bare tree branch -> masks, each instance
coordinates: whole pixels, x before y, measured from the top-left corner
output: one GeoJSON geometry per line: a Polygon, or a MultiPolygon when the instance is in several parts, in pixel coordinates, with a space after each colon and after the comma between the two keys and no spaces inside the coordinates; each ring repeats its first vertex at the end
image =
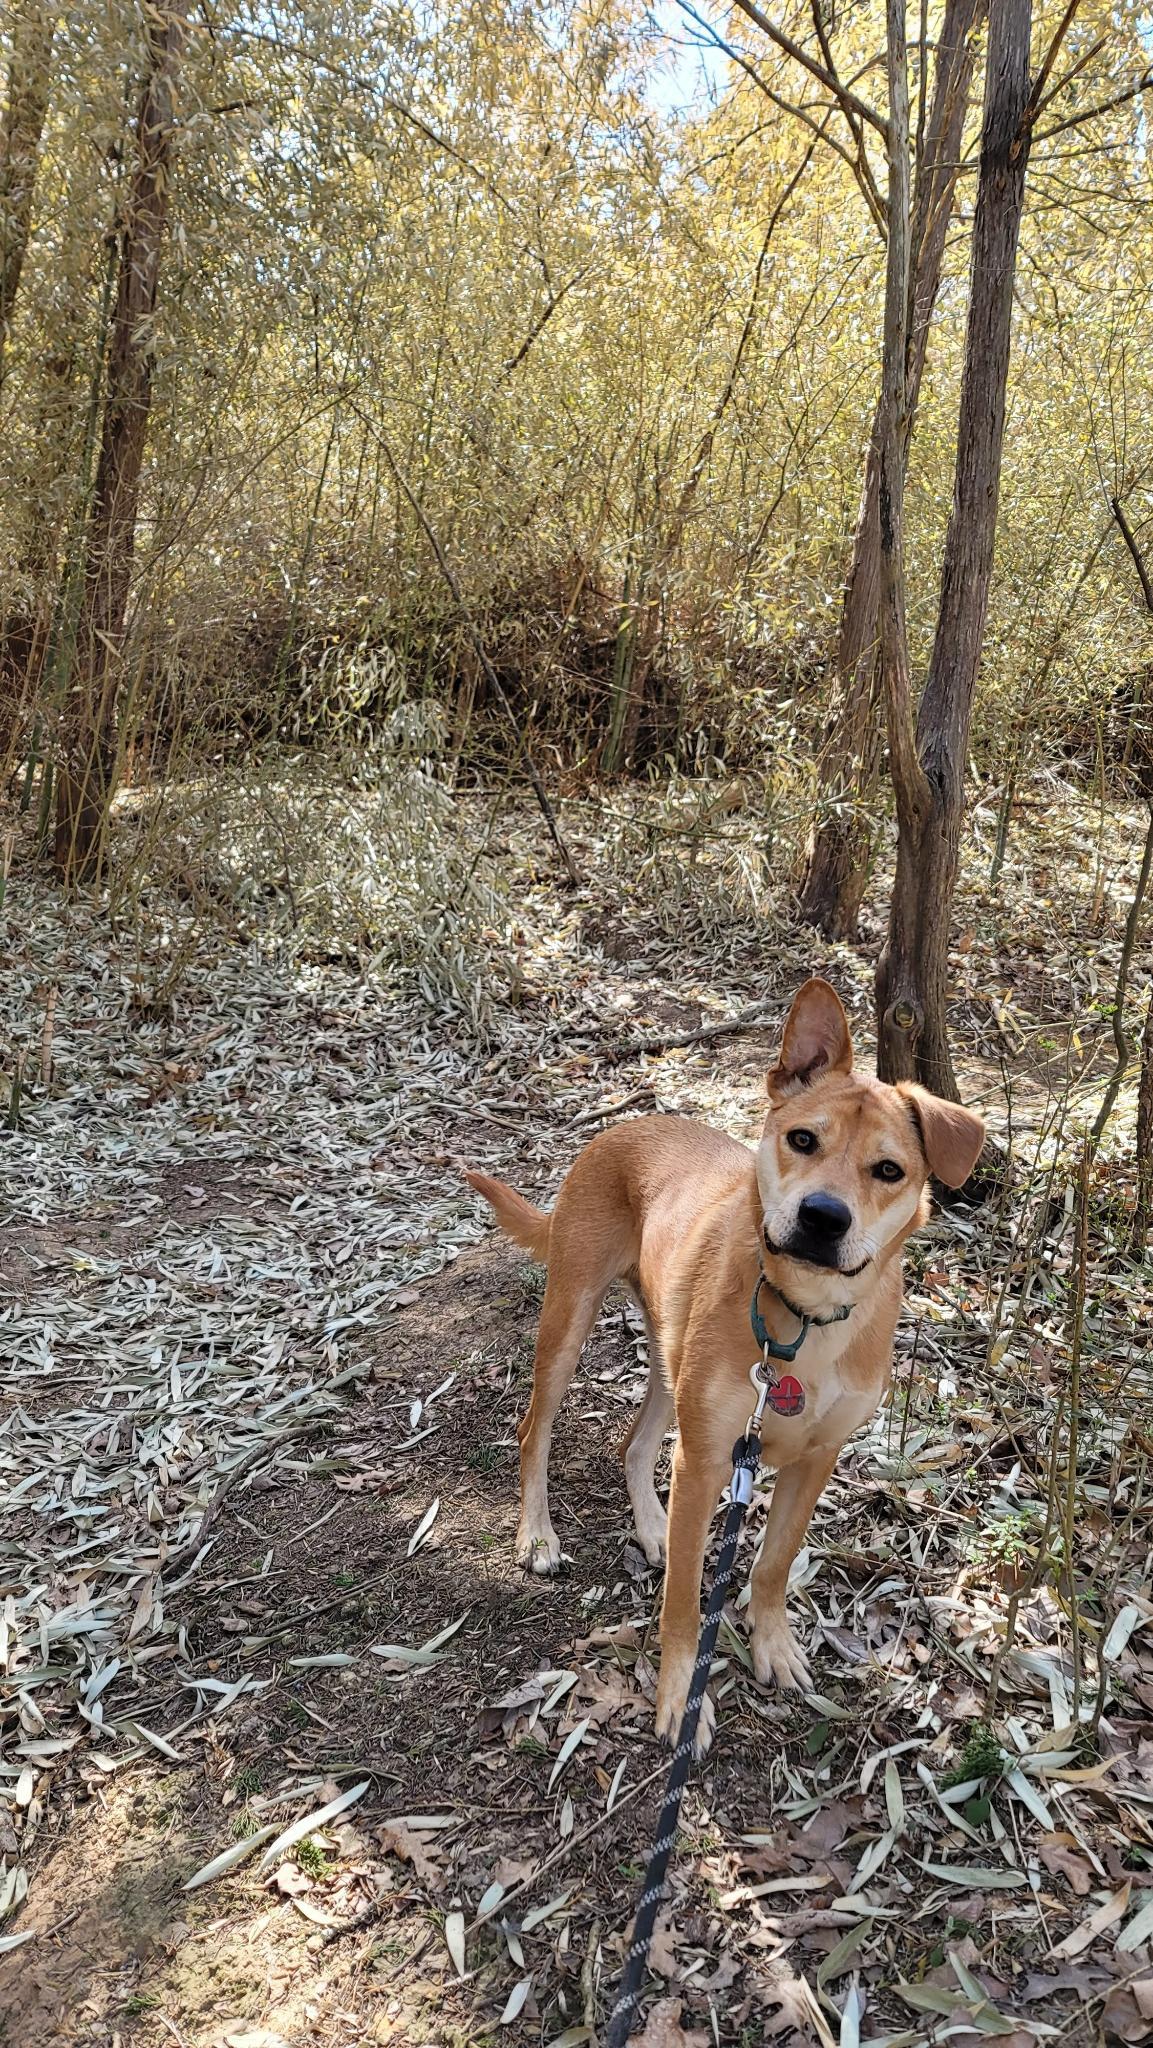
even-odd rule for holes
{"type": "Polygon", "coordinates": [[[1034,139],[1036,143],[1042,143],[1068,130],[1082,126],[1100,116],[1116,110],[1153,87],[1153,67],[1150,67],[1138,80],[1112,98],[1069,117],[1038,134],[1034,139]]]}
{"type": "Polygon", "coordinates": [[[519,367],[554,314],[570,291],[587,276],[588,266],[585,266],[550,295],[543,309],[531,326],[526,337],[511,357],[505,362],[496,381],[498,387],[519,367]]]}
{"type": "MultiPolygon", "coordinates": [[[[871,203],[875,203],[876,216],[883,219],[884,209],[866,152],[863,122],[853,113],[846,108],[845,116],[854,138],[860,183],[871,203]]],[[[822,14],[822,0],[811,0],[811,9],[815,30],[822,56],[830,76],[837,79],[839,88],[843,88],[822,14]]]]}
{"type": "Polygon", "coordinates": [[[1071,66],[1043,96],[1039,96],[1031,118],[1037,119],[1068,87],[1108,44],[1108,37],[1102,36],[1089,45],[1071,66]]]}
{"type": "Polygon", "coordinates": [[[861,176],[861,160],[828,132],[826,127],[805,109],[786,99],[769,86],[753,64],[742,52],[723,37],[713,24],[698,13],[688,0],[677,0],[680,11],[690,18],[709,38],[712,44],[730,58],[773,105],[799,122],[838,156],[854,176],[882,238],[886,232],[884,202],[877,190],[870,168],[867,183],[861,176]]]}
{"type": "Polygon", "coordinates": [[[1135,566],[1141,585],[1147,609],[1153,614],[1153,578],[1118,497],[1113,495],[1110,501],[1113,514],[1135,566]]]}
{"type": "Polygon", "coordinates": [[[735,0],[735,4],[780,49],[807,70],[835,96],[846,115],[855,114],[885,139],[888,131],[887,121],[880,115],[791,37],[771,21],[752,0],[735,0]]]}
{"type": "Polygon", "coordinates": [[[1026,126],[1032,122],[1041,103],[1044,90],[1066,36],[1080,6],[1080,0],[1068,0],[1065,10],[1055,30],[1045,57],[1032,85],[1025,113],[1026,126]]]}

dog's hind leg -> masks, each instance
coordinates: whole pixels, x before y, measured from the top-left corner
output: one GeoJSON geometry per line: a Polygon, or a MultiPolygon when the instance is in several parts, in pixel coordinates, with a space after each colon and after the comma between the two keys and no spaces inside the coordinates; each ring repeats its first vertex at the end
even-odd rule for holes
{"type": "Polygon", "coordinates": [[[638,1540],[649,1564],[658,1565],[664,1561],[666,1541],[666,1513],[655,1488],[655,1468],[660,1449],[673,1418],[674,1402],[663,1371],[658,1340],[647,1312],[641,1302],[648,1342],[649,1380],[643,1400],[621,1452],[638,1540]]]}
{"type": "Polygon", "coordinates": [[[583,1277],[578,1285],[557,1259],[551,1266],[537,1335],[531,1403],[519,1426],[521,1489],[521,1510],[516,1545],[517,1562],[543,1576],[557,1571],[562,1551],[551,1521],[548,1494],[548,1462],[555,1417],[573,1376],[584,1343],[594,1323],[612,1274],[583,1277]]]}

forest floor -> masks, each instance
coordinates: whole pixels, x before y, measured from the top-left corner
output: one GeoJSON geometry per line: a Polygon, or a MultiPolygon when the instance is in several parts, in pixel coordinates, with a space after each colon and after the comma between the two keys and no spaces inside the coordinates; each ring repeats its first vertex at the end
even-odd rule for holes
{"type": "MultiPolygon", "coordinates": [[[[554,1583],[515,1568],[516,1422],[526,1398],[542,1273],[486,1231],[457,1163],[485,1165],[545,1201],[581,1143],[611,1115],[676,1108],[751,1139],[784,1010],[806,972],[833,978],[867,1042],[875,922],[859,948],[827,947],[790,925],[746,819],[654,803],[565,808],[585,887],[559,893],[534,819],[518,813],[497,850],[517,906],[509,989],[487,1048],[344,959],[285,952],[227,921],[189,933],[187,906],[153,905],[150,924],[60,896],[19,846],[4,903],[0,1054],[23,1078],[4,1130],[0,1590],[0,2042],[24,2048],[269,2048],[307,2043],[444,2048],[591,2043],[607,2009],[659,1803],[665,1756],[651,1729],[659,1576],[636,1550],[615,1449],[645,1383],[644,1337],[621,1299],[605,1306],[557,1430],[553,1508],[569,1562],[554,1583]],[[727,1036],[674,1042],[760,1005],[764,1022],[727,1036]],[[187,966],[172,995],[162,965],[181,919],[187,966]]],[[[1153,2038],[1153,1594],[1148,1517],[1151,1274],[1124,1254],[1128,1096],[1089,1187],[1090,1267],[1073,1453],[1068,1434],[1075,1141],[1110,1063],[1109,1005],[1139,834],[1131,820],[1098,821],[1061,793],[1026,815],[995,892],[979,830],[966,848],[953,1019],[965,1089],[1014,1155],[1013,1180],[987,1207],[939,1213],[913,1249],[893,1399],[846,1451],[794,1569],[793,1616],[814,1660],[815,1695],[776,1697],[753,1680],[736,1598],[722,1638],[718,1740],[691,1781],[647,1998],[647,2046],[1137,2042],[1153,2038]]]]}

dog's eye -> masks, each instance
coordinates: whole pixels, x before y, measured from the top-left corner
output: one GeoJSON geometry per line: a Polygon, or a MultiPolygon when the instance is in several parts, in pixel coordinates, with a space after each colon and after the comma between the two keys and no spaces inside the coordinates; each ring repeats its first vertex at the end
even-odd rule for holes
{"type": "Polygon", "coordinates": [[[877,1163],[872,1170],[874,1177],[890,1183],[894,1183],[904,1178],[904,1171],[898,1163],[890,1159],[886,1159],[877,1163]]]}
{"type": "Polygon", "coordinates": [[[787,1141],[790,1147],[799,1154],[812,1154],[818,1149],[818,1141],[815,1133],[805,1128],[797,1128],[788,1132],[787,1141]]]}

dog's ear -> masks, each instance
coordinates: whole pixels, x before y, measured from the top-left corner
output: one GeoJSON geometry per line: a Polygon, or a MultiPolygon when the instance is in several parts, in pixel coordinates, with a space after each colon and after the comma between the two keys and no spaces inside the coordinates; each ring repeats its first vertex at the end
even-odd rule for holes
{"type": "Polygon", "coordinates": [[[897,1083],[898,1091],[910,1105],[931,1174],[948,1187],[961,1187],[974,1169],[984,1144],[985,1126],[981,1117],[957,1103],[937,1097],[916,1083],[897,1083]]]}
{"type": "Polygon", "coordinates": [[[814,977],[806,982],[796,996],[787,1018],[777,1067],[770,1072],[767,1083],[770,1096],[786,1095],[822,1075],[833,1072],[850,1073],[854,1061],[847,1017],[835,990],[822,978],[814,977]]]}

